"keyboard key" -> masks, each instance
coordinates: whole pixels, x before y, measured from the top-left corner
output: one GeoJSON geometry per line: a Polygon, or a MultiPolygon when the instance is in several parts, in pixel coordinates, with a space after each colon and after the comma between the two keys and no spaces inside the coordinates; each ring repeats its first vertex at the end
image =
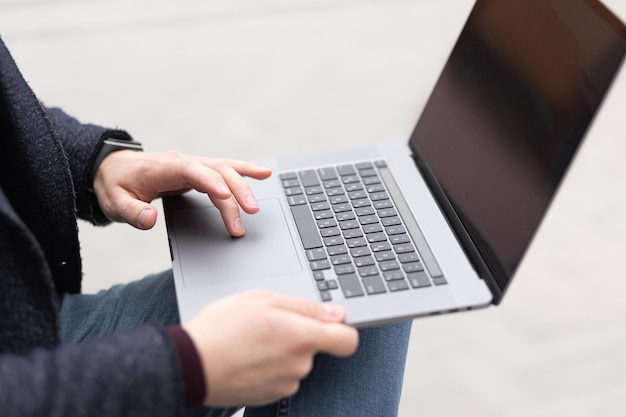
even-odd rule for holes
{"type": "Polygon", "coordinates": [[[373,164],[370,162],[360,162],[355,164],[355,167],[359,170],[373,169],[373,164]]]}
{"type": "Polygon", "coordinates": [[[388,284],[389,290],[393,292],[405,290],[409,289],[409,287],[405,280],[403,279],[404,280],[400,280],[388,281],[388,284]]]}
{"type": "MultiPolygon", "coordinates": [[[[396,260],[391,260],[387,261],[384,261],[379,263],[379,267],[383,272],[400,269],[400,266],[396,260]]],[[[404,270],[407,272],[409,271],[404,270]]]]}
{"type": "Polygon", "coordinates": [[[325,181],[323,184],[324,188],[328,190],[335,189],[342,189],[337,187],[341,187],[342,184],[340,180],[336,179],[332,179],[334,180],[325,181]]]}
{"type": "Polygon", "coordinates": [[[324,291],[328,290],[328,286],[326,281],[320,281],[316,283],[317,287],[319,291],[324,291]]]}
{"type": "Polygon", "coordinates": [[[288,172],[284,173],[282,173],[279,175],[280,181],[289,180],[297,179],[297,174],[294,172],[288,172]]]}
{"type": "Polygon", "coordinates": [[[347,274],[351,274],[355,272],[354,266],[351,264],[344,264],[346,265],[341,265],[335,266],[335,272],[338,276],[347,274]]]}
{"type": "Polygon", "coordinates": [[[384,251],[375,253],[375,257],[378,262],[382,262],[395,259],[395,254],[390,250],[388,251],[384,251]]]}
{"type": "Polygon", "coordinates": [[[380,276],[369,276],[363,278],[363,284],[367,293],[370,295],[378,294],[387,292],[384,284],[380,276]]]}
{"type": "Polygon", "coordinates": [[[321,299],[323,302],[327,302],[332,301],[332,296],[329,291],[321,291],[320,294],[321,299]]]}
{"type": "Polygon", "coordinates": [[[298,231],[305,250],[308,249],[313,249],[322,247],[322,242],[315,223],[308,207],[303,205],[291,207],[291,209],[296,225],[298,231]]]}
{"type": "Polygon", "coordinates": [[[315,186],[311,187],[305,188],[305,192],[307,195],[311,195],[320,194],[324,193],[324,189],[322,187],[318,186],[315,186]]]}
{"type": "Polygon", "coordinates": [[[313,170],[304,170],[306,171],[301,171],[299,172],[299,176],[301,183],[304,188],[313,186],[320,185],[320,182],[315,171],[313,170]]]}
{"type": "Polygon", "coordinates": [[[348,211],[352,211],[352,209],[351,205],[347,203],[342,203],[344,204],[337,204],[332,206],[332,208],[335,213],[339,213],[348,211]]]}
{"type": "Polygon", "coordinates": [[[431,283],[427,275],[423,272],[418,272],[414,273],[407,274],[410,283],[413,288],[418,288],[431,286],[431,283]]]}
{"type": "Polygon", "coordinates": [[[314,212],[314,216],[316,220],[320,220],[324,219],[333,218],[334,216],[331,210],[323,210],[322,211],[318,211],[314,212]]]}
{"type": "Polygon", "coordinates": [[[385,228],[386,233],[390,236],[393,235],[402,234],[406,233],[406,229],[402,225],[399,225],[395,226],[390,226],[385,228]]]}
{"type": "Polygon", "coordinates": [[[349,253],[348,252],[348,248],[344,245],[337,245],[335,246],[331,246],[326,249],[330,257],[331,256],[349,253]]]}
{"type": "Polygon", "coordinates": [[[379,193],[374,193],[370,194],[370,197],[372,201],[389,200],[389,195],[385,192],[377,192],[379,193]]]}
{"type": "Polygon", "coordinates": [[[401,254],[415,251],[414,247],[410,244],[399,244],[401,245],[396,245],[393,247],[395,252],[398,254],[401,254]]]}
{"type": "Polygon", "coordinates": [[[359,183],[360,181],[359,177],[355,175],[348,175],[350,176],[346,176],[342,177],[342,181],[344,185],[345,184],[359,183]]]}
{"type": "Polygon", "coordinates": [[[334,205],[335,204],[347,203],[349,200],[347,196],[345,195],[338,195],[334,196],[331,196],[329,199],[330,203],[334,205]]]}
{"type": "Polygon", "coordinates": [[[391,245],[387,242],[379,242],[375,243],[370,246],[372,251],[374,252],[378,252],[387,251],[391,250],[391,245]]]}
{"type": "Polygon", "coordinates": [[[390,237],[389,241],[394,245],[408,243],[410,242],[410,238],[405,234],[401,234],[403,235],[395,235],[390,237]]]}
{"type": "Polygon", "coordinates": [[[363,256],[361,257],[356,257],[354,260],[355,265],[357,268],[375,265],[376,263],[373,257],[371,256],[363,256]]]}
{"type": "Polygon", "coordinates": [[[345,188],[347,192],[351,192],[361,190],[363,189],[363,187],[360,182],[358,183],[353,183],[347,184],[346,183],[345,188]]]}
{"type": "Polygon", "coordinates": [[[342,188],[330,188],[326,190],[326,195],[329,197],[346,194],[342,188]]]}
{"type": "MultiPolygon", "coordinates": [[[[307,198],[303,195],[295,195],[297,196],[292,196],[288,197],[288,204],[291,206],[295,206],[302,205],[307,203],[307,198]]],[[[307,210],[308,212],[308,207],[307,210]]]]}
{"type": "Polygon", "coordinates": [[[346,241],[349,248],[363,247],[368,245],[366,239],[362,238],[353,238],[355,239],[350,239],[346,241]]]}
{"type": "Polygon", "coordinates": [[[328,237],[323,239],[324,243],[324,245],[329,247],[332,246],[340,245],[344,244],[344,239],[340,236],[335,236],[333,237],[328,237]]]}
{"type": "Polygon", "coordinates": [[[291,188],[285,188],[284,191],[285,195],[289,197],[289,196],[300,195],[298,194],[303,194],[303,191],[301,187],[293,187],[291,188]]]}
{"type": "Polygon", "coordinates": [[[397,280],[404,279],[404,275],[401,270],[393,270],[389,271],[383,272],[383,276],[386,281],[392,281],[397,280]]]}
{"type": "Polygon", "coordinates": [[[336,280],[332,279],[327,281],[327,285],[328,289],[333,290],[338,288],[338,284],[336,280]]]}
{"type": "MultiPolygon", "coordinates": [[[[375,215],[376,212],[373,207],[369,206],[365,207],[360,207],[355,209],[356,214],[360,217],[363,216],[368,216],[375,215]]],[[[378,222],[378,220],[376,217],[376,222],[378,222]]]]}
{"type": "Polygon", "coordinates": [[[331,259],[331,263],[334,265],[338,265],[347,264],[351,263],[352,260],[350,255],[346,254],[341,255],[332,256],[331,259]]]}
{"type": "Polygon", "coordinates": [[[365,295],[364,294],[360,282],[359,278],[354,274],[350,274],[344,275],[338,277],[339,282],[342,290],[346,298],[351,298],[365,295]]]}
{"type": "Polygon", "coordinates": [[[387,237],[385,233],[381,232],[379,233],[372,233],[367,235],[367,239],[369,243],[374,243],[378,242],[387,241],[387,237]]]}
{"type": "Polygon", "coordinates": [[[282,181],[282,184],[283,188],[299,187],[300,186],[300,182],[296,179],[288,179],[290,180],[286,180],[282,181]]]}
{"type": "Polygon", "coordinates": [[[399,225],[403,222],[401,220],[399,217],[395,216],[393,217],[388,217],[381,219],[381,221],[384,227],[399,225]]]}
{"type": "Polygon", "coordinates": [[[371,206],[371,203],[369,199],[358,199],[356,200],[352,200],[352,205],[354,208],[358,208],[362,207],[371,206]]]}
{"type": "Polygon", "coordinates": [[[318,270],[313,272],[313,276],[316,282],[317,281],[321,281],[325,280],[325,278],[324,274],[322,270],[318,270]]]}
{"type": "Polygon", "coordinates": [[[366,225],[370,224],[379,223],[379,220],[377,216],[373,215],[368,215],[370,216],[361,216],[359,217],[359,221],[361,225],[366,225]]]}
{"type": "Polygon", "coordinates": [[[410,263],[405,263],[403,264],[403,268],[406,273],[419,272],[424,271],[424,267],[422,263],[420,262],[414,262],[410,263]]]}
{"type": "Polygon", "coordinates": [[[339,221],[352,220],[356,218],[354,213],[351,211],[347,212],[343,212],[337,213],[335,217],[339,221]]]}
{"type": "Polygon", "coordinates": [[[331,267],[330,262],[327,260],[318,260],[320,261],[316,261],[310,262],[310,267],[312,271],[317,271],[325,269],[330,269],[331,267]]]}
{"type": "Polygon", "coordinates": [[[367,246],[363,246],[361,247],[356,247],[350,250],[351,255],[355,258],[366,256],[370,256],[371,252],[367,246]]]}
{"type": "Polygon", "coordinates": [[[313,195],[309,195],[308,198],[307,197],[309,203],[313,204],[322,202],[326,202],[326,196],[323,194],[317,194],[313,195]]]}
{"type": "Polygon", "coordinates": [[[363,237],[363,232],[359,229],[350,229],[342,231],[344,239],[351,239],[356,238],[363,237]]]}
{"type": "Polygon", "coordinates": [[[342,165],[337,167],[337,171],[340,176],[345,176],[352,175],[356,174],[355,168],[351,165],[342,165]]]}
{"type": "Polygon", "coordinates": [[[324,238],[341,235],[341,231],[336,227],[333,227],[329,228],[325,228],[320,230],[320,235],[321,233],[322,238],[324,238]]]}
{"type": "Polygon", "coordinates": [[[310,204],[311,210],[316,211],[321,211],[330,209],[330,206],[328,202],[320,202],[316,203],[310,204]]]}
{"type": "Polygon", "coordinates": [[[420,260],[418,254],[415,252],[411,252],[409,253],[403,253],[399,255],[398,254],[398,259],[401,263],[405,263],[418,261],[420,260]]]}
{"type": "Polygon", "coordinates": [[[318,174],[322,181],[332,180],[337,178],[336,170],[332,167],[324,167],[326,168],[322,168],[318,169],[318,174]]]}
{"type": "Polygon", "coordinates": [[[380,210],[379,210],[377,214],[381,218],[396,216],[398,215],[397,211],[395,209],[391,208],[385,208],[380,210]]]}
{"type": "Polygon", "coordinates": [[[337,226],[337,223],[334,218],[329,218],[325,219],[319,220],[317,222],[317,226],[321,229],[330,227],[334,227],[337,226]]]}
{"type": "Polygon", "coordinates": [[[325,259],[327,258],[326,252],[323,248],[319,248],[317,249],[307,250],[306,253],[307,258],[309,261],[313,261],[325,259]]]}
{"type": "Polygon", "coordinates": [[[379,275],[378,267],[374,266],[367,266],[365,267],[358,268],[359,275],[362,277],[370,276],[375,275],[379,275]]]}
{"type": "Polygon", "coordinates": [[[373,176],[369,177],[363,178],[363,184],[367,185],[366,186],[374,184],[377,184],[381,182],[379,177],[377,176],[373,176]]]}
{"type": "Polygon", "coordinates": [[[390,200],[383,200],[379,201],[375,201],[374,203],[374,207],[378,210],[386,208],[392,208],[393,206],[393,205],[390,200]]]}
{"type": "Polygon", "coordinates": [[[359,175],[363,178],[369,177],[373,177],[377,175],[377,171],[373,169],[368,169],[364,170],[360,170],[359,172],[359,175]]]}
{"type": "Polygon", "coordinates": [[[347,221],[343,221],[339,222],[339,227],[343,230],[359,228],[359,222],[355,220],[345,220],[347,221]]]}
{"type": "Polygon", "coordinates": [[[351,200],[367,198],[368,196],[368,194],[364,191],[362,190],[358,190],[360,191],[354,191],[349,193],[348,195],[351,200]]]}
{"type": "Polygon", "coordinates": [[[380,192],[385,190],[385,187],[381,184],[374,184],[366,187],[367,192],[370,193],[380,192]]]}
{"type": "Polygon", "coordinates": [[[368,234],[373,233],[378,233],[383,231],[383,227],[380,224],[376,223],[374,224],[369,224],[362,227],[364,233],[368,234]]]}

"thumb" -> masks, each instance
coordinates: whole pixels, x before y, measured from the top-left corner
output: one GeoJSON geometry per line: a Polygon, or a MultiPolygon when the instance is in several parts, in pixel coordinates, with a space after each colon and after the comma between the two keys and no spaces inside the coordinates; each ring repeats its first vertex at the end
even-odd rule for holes
{"type": "Polygon", "coordinates": [[[128,194],[124,193],[124,195],[119,197],[115,204],[118,208],[119,220],[126,222],[134,227],[138,229],[145,230],[152,228],[156,224],[157,212],[156,208],[151,205],[128,194]]]}
{"type": "Polygon", "coordinates": [[[342,322],[345,318],[345,308],[342,306],[316,302],[309,300],[277,295],[274,304],[275,306],[298,314],[304,316],[315,319],[319,321],[330,322],[342,322]]]}

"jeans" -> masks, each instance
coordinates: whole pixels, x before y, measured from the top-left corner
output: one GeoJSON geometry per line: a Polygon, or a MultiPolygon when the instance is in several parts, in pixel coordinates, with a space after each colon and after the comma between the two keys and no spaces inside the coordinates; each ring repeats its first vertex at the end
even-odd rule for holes
{"type": "MultiPolygon", "coordinates": [[[[264,407],[246,407],[245,417],[296,416],[326,417],[339,416],[377,417],[397,415],[402,386],[407,349],[411,327],[411,322],[403,322],[359,330],[360,341],[358,351],[351,358],[337,358],[323,354],[316,355],[313,369],[309,376],[302,381],[299,391],[292,397],[264,407]]],[[[171,270],[167,271],[126,284],[117,285],[94,294],[64,295],[61,311],[62,339],[67,342],[78,342],[119,330],[136,326],[146,322],[156,322],[166,325],[177,324],[179,320],[171,270]]],[[[238,409],[201,408],[190,412],[189,416],[215,417],[233,415],[238,409]]]]}

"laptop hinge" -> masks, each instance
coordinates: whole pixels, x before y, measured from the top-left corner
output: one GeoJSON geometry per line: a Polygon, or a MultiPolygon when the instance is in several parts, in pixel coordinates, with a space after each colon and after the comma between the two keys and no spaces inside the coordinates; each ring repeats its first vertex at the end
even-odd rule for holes
{"type": "Polygon", "coordinates": [[[412,156],[416,165],[426,182],[436,201],[443,213],[454,234],[480,278],[484,280],[493,295],[492,304],[499,304],[503,296],[505,288],[503,288],[498,284],[497,274],[485,259],[485,255],[480,250],[461,220],[457,212],[441,187],[432,174],[426,163],[415,153],[412,156]]]}

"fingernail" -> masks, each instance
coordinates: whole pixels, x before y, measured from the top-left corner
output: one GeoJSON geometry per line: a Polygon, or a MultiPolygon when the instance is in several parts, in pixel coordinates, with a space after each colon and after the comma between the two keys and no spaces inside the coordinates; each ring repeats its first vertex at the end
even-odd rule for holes
{"type": "Polygon", "coordinates": [[[142,210],[138,218],[138,226],[145,229],[147,227],[146,222],[146,215],[147,217],[149,210],[147,209],[143,209],[145,210],[142,210]]]}
{"type": "Polygon", "coordinates": [[[258,208],[258,203],[254,196],[253,195],[249,195],[245,197],[245,202],[248,207],[251,207],[258,208]]]}
{"type": "Polygon", "coordinates": [[[241,218],[237,218],[233,220],[233,228],[234,228],[236,232],[243,233],[244,230],[241,218]]]}
{"type": "Polygon", "coordinates": [[[331,305],[325,304],[328,316],[332,318],[337,318],[342,316],[344,311],[343,312],[343,307],[342,307],[338,305],[331,305]]]}

